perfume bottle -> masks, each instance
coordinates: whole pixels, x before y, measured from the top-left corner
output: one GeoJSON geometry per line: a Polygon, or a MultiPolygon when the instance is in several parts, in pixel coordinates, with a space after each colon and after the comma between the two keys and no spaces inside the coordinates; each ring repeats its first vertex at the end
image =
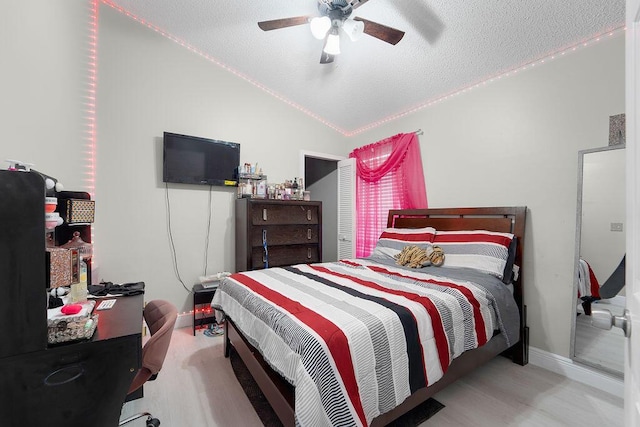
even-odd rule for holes
{"type": "Polygon", "coordinates": [[[71,302],[75,303],[87,301],[88,292],[87,283],[87,265],[84,259],[80,258],[79,277],[79,282],[71,285],[71,290],[70,294],[71,302]]]}

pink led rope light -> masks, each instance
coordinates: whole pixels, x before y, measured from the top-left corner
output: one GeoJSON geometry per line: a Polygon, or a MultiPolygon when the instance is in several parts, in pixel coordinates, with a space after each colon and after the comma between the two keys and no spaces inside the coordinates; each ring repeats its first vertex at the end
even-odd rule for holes
{"type": "MultiPolygon", "coordinates": [[[[84,112],[85,128],[83,132],[84,136],[84,146],[83,150],[84,160],[84,179],[83,179],[86,191],[90,194],[91,199],[95,200],[96,145],[97,141],[96,130],[96,94],[97,72],[97,44],[98,22],[98,0],[93,0],[89,6],[88,32],[87,79],[85,94],[84,112]]],[[[94,235],[95,227],[91,228],[91,241],[94,247],[92,261],[92,269],[98,267],[95,246],[95,237],[94,235]]]]}
{"type": "Polygon", "coordinates": [[[350,132],[343,134],[348,137],[353,136],[380,126],[384,124],[406,116],[460,94],[465,93],[471,90],[515,74],[545,63],[546,62],[576,51],[577,49],[586,47],[598,42],[607,37],[611,37],[624,32],[627,28],[623,25],[607,31],[564,48],[559,49],[540,58],[498,73],[461,88],[440,96],[400,113],[392,115],[350,132]]]}
{"type": "Polygon", "coordinates": [[[84,138],[84,148],[83,153],[85,157],[84,170],[84,180],[86,190],[91,196],[93,200],[95,196],[96,143],[96,93],[97,71],[97,39],[98,17],[98,0],[93,0],[90,5],[88,32],[87,78],[85,99],[86,98],[84,114],[85,123],[84,138]]]}

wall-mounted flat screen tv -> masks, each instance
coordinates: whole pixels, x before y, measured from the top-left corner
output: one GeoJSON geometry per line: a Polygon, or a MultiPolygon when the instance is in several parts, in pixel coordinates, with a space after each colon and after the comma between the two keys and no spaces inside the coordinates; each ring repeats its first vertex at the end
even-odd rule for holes
{"type": "Polygon", "coordinates": [[[179,134],[164,132],[163,145],[163,182],[170,183],[198,184],[218,186],[238,186],[237,170],[240,160],[240,144],[235,143],[179,134]]]}

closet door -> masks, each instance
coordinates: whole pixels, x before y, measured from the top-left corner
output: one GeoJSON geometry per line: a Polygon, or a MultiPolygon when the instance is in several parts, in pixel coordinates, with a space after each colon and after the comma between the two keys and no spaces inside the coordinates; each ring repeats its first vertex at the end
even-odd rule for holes
{"type": "Polygon", "coordinates": [[[636,426],[640,424],[640,359],[638,355],[640,351],[640,223],[638,219],[640,215],[640,175],[638,171],[640,164],[640,14],[640,0],[626,0],[626,101],[627,151],[627,254],[626,281],[627,309],[630,314],[626,320],[632,323],[630,337],[626,343],[625,358],[625,425],[636,426]]]}
{"type": "Polygon", "coordinates": [[[356,183],[355,168],[355,159],[350,158],[338,162],[338,243],[338,259],[346,259],[355,257],[356,243],[356,217],[355,200],[356,194],[355,187],[356,183]]]}

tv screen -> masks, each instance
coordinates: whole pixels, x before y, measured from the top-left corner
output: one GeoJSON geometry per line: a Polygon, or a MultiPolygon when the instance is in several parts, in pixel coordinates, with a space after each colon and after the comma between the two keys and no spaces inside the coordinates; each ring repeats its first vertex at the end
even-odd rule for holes
{"type": "Polygon", "coordinates": [[[238,186],[237,170],[240,160],[240,144],[172,133],[164,132],[163,145],[163,182],[170,183],[201,184],[219,186],[238,186]]]}

